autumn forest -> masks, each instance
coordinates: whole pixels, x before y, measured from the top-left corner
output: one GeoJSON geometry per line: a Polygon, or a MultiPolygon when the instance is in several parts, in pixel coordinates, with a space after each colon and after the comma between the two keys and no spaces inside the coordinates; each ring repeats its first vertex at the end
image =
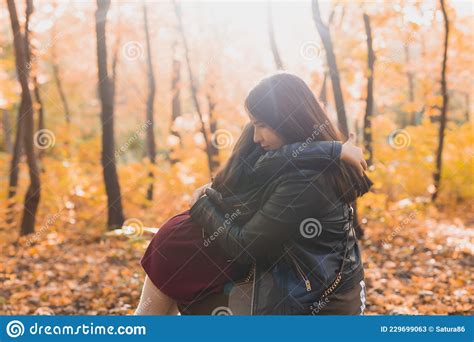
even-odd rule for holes
{"type": "Polygon", "coordinates": [[[306,82],[346,139],[353,132],[368,165],[366,172],[374,184],[369,192],[357,201],[355,217],[365,273],[367,295],[366,314],[474,314],[474,209],[474,122],[472,118],[474,54],[473,5],[468,1],[445,0],[353,1],[235,1],[3,0],[0,6],[0,313],[8,315],[134,314],[145,276],[139,261],[152,237],[167,219],[188,208],[194,190],[211,180],[226,161],[249,118],[242,104],[248,92],[261,78],[280,71],[296,74],[306,82]]]}

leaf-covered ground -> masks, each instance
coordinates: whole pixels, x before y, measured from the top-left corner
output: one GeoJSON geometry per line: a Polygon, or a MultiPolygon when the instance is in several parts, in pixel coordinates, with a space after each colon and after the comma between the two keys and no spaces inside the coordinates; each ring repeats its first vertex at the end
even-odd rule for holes
{"type": "Polygon", "coordinates": [[[470,225],[466,225],[459,219],[428,219],[418,220],[409,216],[393,230],[387,230],[382,227],[370,227],[363,242],[363,254],[365,265],[367,292],[367,314],[453,314],[465,315],[474,313],[473,295],[474,291],[473,281],[474,251],[474,229],[471,220],[470,225]]]}
{"type": "MultiPolygon", "coordinates": [[[[83,231],[49,232],[42,238],[32,242],[31,238],[16,239],[8,246],[3,246],[0,258],[0,314],[63,314],[67,315],[90,314],[102,314],[123,315],[132,313],[138,301],[144,274],[139,261],[151,235],[147,234],[140,238],[131,239],[124,236],[111,236],[103,234],[102,228],[90,227],[83,231]]],[[[367,314],[474,314],[473,295],[474,291],[472,271],[473,263],[474,231],[472,218],[451,218],[433,213],[422,217],[405,215],[390,229],[382,222],[368,222],[365,237],[362,243],[367,289],[367,314]]]]}

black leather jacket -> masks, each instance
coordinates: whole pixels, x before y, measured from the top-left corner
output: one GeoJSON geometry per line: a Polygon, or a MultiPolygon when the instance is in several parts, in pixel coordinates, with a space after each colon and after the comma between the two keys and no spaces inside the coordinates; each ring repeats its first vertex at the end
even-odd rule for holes
{"type": "Polygon", "coordinates": [[[310,144],[296,158],[294,151],[301,143],[286,145],[281,149],[267,152],[256,163],[253,169],[255,177],[262,177],[261,194],[257,210],[245,224],[239,223],[225,205],[221,196],[214,189],[209,189],[193,206],[190,211],[192,218],[201,225],[207,234],[212,235],[228,257],[242,264],[255,264],[251,315],[270,314],[311,314],[311,309],[334,280],[340,268],[344,253],[346,240],[348,243],[347,257],[338,292],[350,288],[363,279],[363,268],[358,244],[353,230],[347,230],[349,219],[349,205],[343,202],[338,197],[329,175],[341,162],[339,159],[341,144],[337,142],[325,142],[324,148],[321,143],[310,144]],[[326,167],[312,167],[319,162],[326,167]],[[321,153],[321,148],[325,149],[325,153],[321,153]]]}

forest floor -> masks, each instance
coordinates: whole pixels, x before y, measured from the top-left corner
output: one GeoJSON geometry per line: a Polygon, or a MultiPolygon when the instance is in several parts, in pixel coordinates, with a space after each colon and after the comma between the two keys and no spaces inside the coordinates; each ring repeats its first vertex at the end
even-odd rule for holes
{"type": "MultiPolygon", "coordinates": [[[[16,238],[7,246],[2,246],[0,257],[0,314],[123,315],[132,314],[139,299],[144,273],[140,265],[140,259],[152,235],[148,233],[141,237],[132,239],[122,236],[105,235],[102,227],[96,226],[77,230],[43,232],[44,236],[31,242],[31,238],[16,238]]],[[[382,222],[369,222],[365,229],[365,236],[361,241],[367,289],[367,303],[366,314],[474,314],[473,292],[474,215],[464,213],[462,219],[455,215],[437,214],[420,217],[407,217],[400,220],[397,227],[388,231],[382,222]]],[[[0,241],[9,241],[1,236],[0,241]]]]}

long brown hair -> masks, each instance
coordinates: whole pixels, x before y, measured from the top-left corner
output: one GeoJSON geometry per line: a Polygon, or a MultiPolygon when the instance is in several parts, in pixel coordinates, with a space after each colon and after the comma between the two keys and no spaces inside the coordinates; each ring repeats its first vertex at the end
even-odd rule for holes
{"type": "MultiPolygon", "coordinates": [[[[271,128],[288,144],[300,142],[323,141],[341,141],[345,140],[342,134],[331,122],[325,110],[304,81],[297,76],[286,72],[279,72],[263,79],[251,90],[245,100],[245,108],[251,115],[271,128]]],[[[343,162],[333,164],[341,166],[334,172],[334,167],[330,168],[328,173],[334,184],[340,197],[347,203],[354,201],[357,197],[367,192],[371,182],[366,176],[362,177],[351,167],[343,162]]],[[[235,177],[239,175],[239,161],[246,155],[250,155],[258,148],[253,141],[253,127],[247,126],[237,143],[228,162],[216,177],[218,187],[227,186],[232,188],[236,181],[235,177]]]]}
{"type": "Polygon", "coordinates": [[[212,183],[212,187],[220,192],[224,196],[231,195],[239,189],[242,189],[242,183],[249,183],[244,181],[244,174],[246,166],[253,166],[257,159],[265,152],[259,144],[254,143],[253,139],[254,131],[253,124],[249,122],[244,127],[243,131],[235,144],[230,157],[221,169],[217,173],[212,183]]]}

